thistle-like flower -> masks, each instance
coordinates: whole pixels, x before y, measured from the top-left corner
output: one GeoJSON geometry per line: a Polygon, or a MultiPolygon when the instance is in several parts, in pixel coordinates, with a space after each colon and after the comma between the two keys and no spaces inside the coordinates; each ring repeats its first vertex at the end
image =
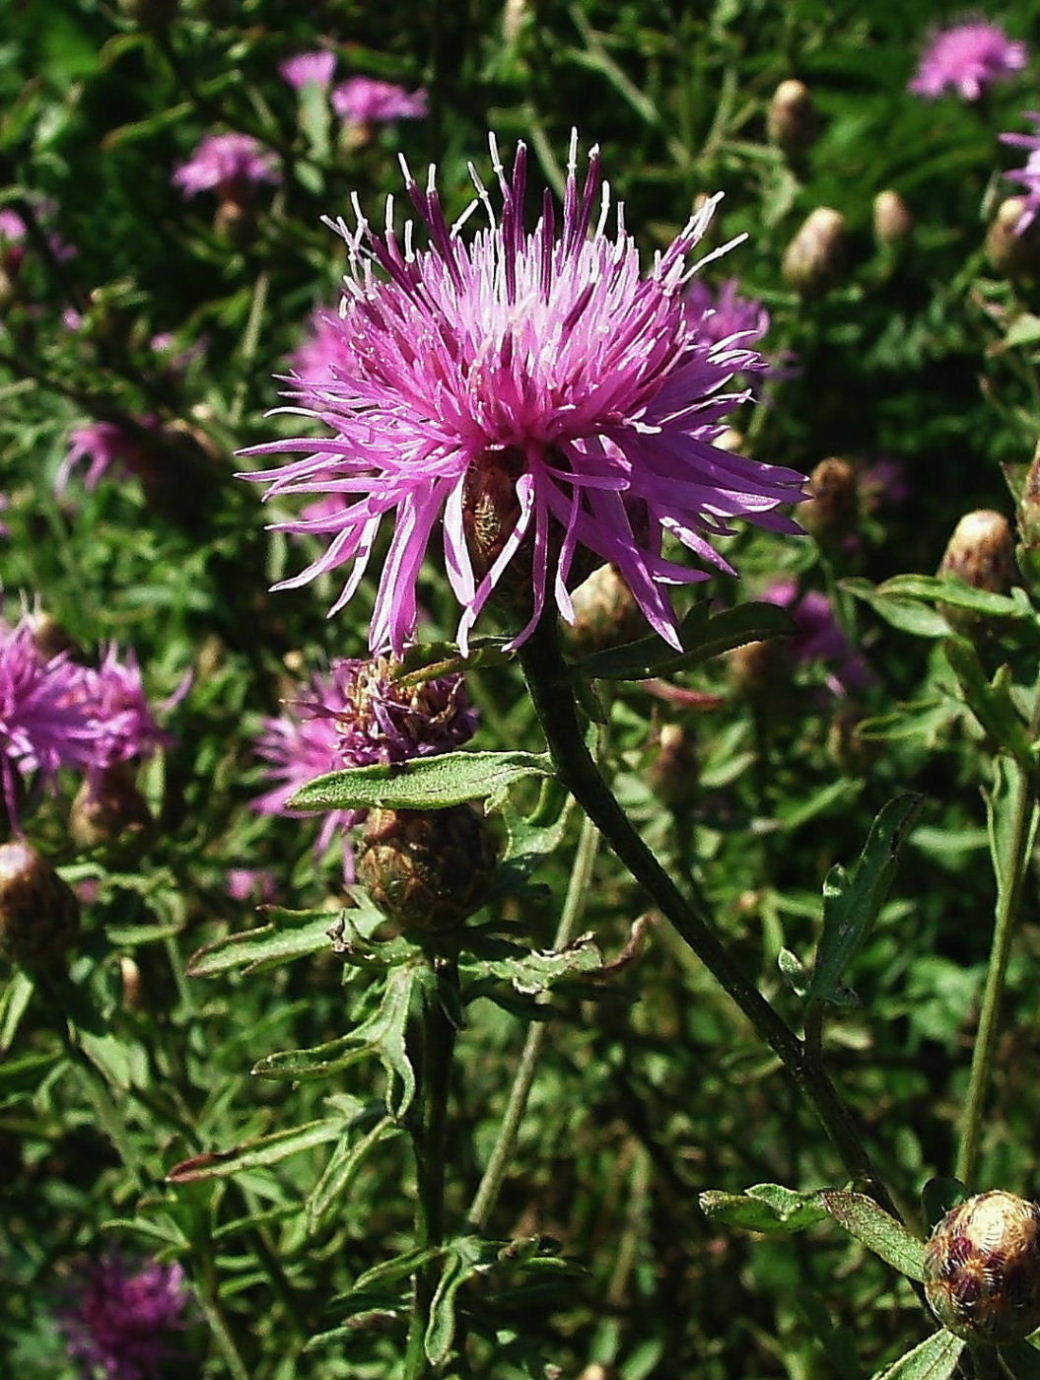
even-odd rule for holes
{"type": "Polygon", "coordinates": [[[318,50],[299,54],[284,60],[279,66],[279,73],[286,82],[299,92],[311,84],[323,91],[329,88],[335,71],[337,60],[333,52],[326,50],[318,50]]]}
{"type": "Polygon", "coordinates": [[[841,696],[868,687],[875,681],[867,662],[850,643],[837,621],[829,599],[822,591],[810,590],[801,595],[795,580],[783,579],[771,583],[760,596],[761,600],[789,610],[797,631],[785,644],[796,662],[806,664],[823,662],[827,668],[826,683],[833,695],[841,696]]]}
{"type": "MultiPolygon", "coordinates": [[[[128,473],[139,473],[148,468],[148,447],[144,433],[110,421],[96,421],[74,429],[70,435],[70,448],[55,477],[55,490],[59,495],[64,494],[75,467],[85,463],[84,487],[89,491],[94,490],[105,474],[111,469],[123,470],[128,473]]],[[[154,418],[146,417],[141,422],[142,429],[154,429],[157,424],[154,418]]]]}
{"type": "Polygon", "coordinates": [[[527,158],[521,143],[508,178],[492,138],[491,151],[502,203],[500,218],[480,178],[470,212],[483,207],[490,223],[468,243],[444,215],[432,173],[424,191],[404,168],[409,196],[429,234],[429,247],[415,248],[410,224],[399,241],[388,204],[387,230],[375,233],[354,201],[357,224],[334,223],[347,245],[351,265],[338,327],[343,347],[331,382],[292,381],[290,411],[325,425],[332,435],[270,442],[246,454],[303,454],[274,470],[245,477],[269,482],[268,496],[344,494],[351,500],[334,531],[298,520],[274,524],[279,530],[326,532],[332,539],[317,561],[279,587],[295,587],[347,563],[354,567],[332,612],[344,606],[364,576],[384,517],[396,517],[370,627],[370,646],[400,653],[416,628],[418,574],[439,521],[447,576],[463,610],[457,640],[465,648],[473,624],[511,566],[510,582],[526,585],[529,616],[513,642],[527,639],[550,598],[569,622],[574,617],[568,588],[588,571],[588,556],[615,564],[653,627],[674,647],[680,644],[668,586],[707,579],[709,572],[664,556],[666,532],[708,566],[733,572],[707,538],[730,534],[734,516],[780,532],[801,530],[776,508],[801,498],[802,475],[730,454],[713,445],[727,413],[748,395],[725,391],[733,376],[758,366],[755,352],[732,340],[711,339],[684,301],[696,265],[687,260],[708,226],[717,198],[705,205],[645,274],[619,205],[614,236],[606,233],[611,198],[594,148],[583,187],[578,185],[576,136],[572,139],[562,224],[547,193],[534,231],[523,228],[527,158]]]}
{"type": "Polygon", "coordinates": [[[411,93],[400,85],[364,76],[355,76],[335,87],[331,94],[331,105],[340,118],[354,125],[369,125],[425,117],[428,110],[428,95],[423,87],[411,93]]]}
{"type": "Polygon", "coordinates": [[[90,1265],[69,1306],[59,1318],[71,1357],[84,1367],[84,1376],[104,1375],[105,1380],[157,1380],[165,1363],[180,1355],[180,1349],[174,1342],[173,1333],[185,1327],[189,1296],[181,1266],[149,1262],[136,1268],[116,1255],[90,1265]]]}
{"type": "Polygon", "coordinates": [[[1024,204],[1015,219],[1014,236],[1021,236],[1033,223],[1040,208],[1040,112],[1026,112],[1026,117],[1034,123],[1035,129],[1034,134],[1004,133],[999,136],[1002,143],[1026,149],[1028,156],[1024,167],[1005,174],[1006,179],[1019,183],[1024,189],[1025,194],[1021,199],[1024,204]]]}
{"type": "Polygon", "coordinates": [[[922,55],[916,73],[907,87],[910,92],[933,100],[948,90],[957,92],[965,101],[978,101],[989,86],[999,80],[1004,80],[1027,65],[1028,49],[1024,43],[1009,39],[1001,27],[983,20],[978,20],[952,26],[936,33],[922,55]]]}
{"type": "Polygon", "coordinates": [[[250,135],[234,132],[223,134],[209,134],[202,139],[192,156],[175,171],[171,180],[188,198],[204,191],[214,190],[220,198],[235,201],[247,201],[252,188],[261,183],[278,183],[281,179],[274,155],[250,135]]]}

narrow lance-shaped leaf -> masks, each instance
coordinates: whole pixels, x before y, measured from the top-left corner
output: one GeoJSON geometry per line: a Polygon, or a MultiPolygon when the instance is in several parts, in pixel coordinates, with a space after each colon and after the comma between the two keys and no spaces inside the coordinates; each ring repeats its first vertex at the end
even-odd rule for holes
{"type": "Polygon", "coordinates": [[[956,677],[965,701],[980,724],[999,746],[1024,764],[1032,765],[1031,740],[1024,721],[1012,699],[1009,673],[1006,667],[1001,667],[990,683],[974,646],[967,638],[949,638],[943,649],[947,660],[956,677]]]}
{"type": "Polygon", "coordinates": [[[844,1190],[828,1191],[820,1193],[820,1201],[832,1218],[845,1228],[850,1234],[902,1273],[915,1281],[922,1282],[924,1277],[924,1243],[913,1235],[900,1223],[866,1195],[844,1190]]]}
{"type": "Polygon", "coordinates": [[[211,977],[240,967],[254,973],[326,949],[330,946],[329,928],[341,918],[341,912],[296,912],[274,909],[268,912],[272,917],[272,923],[229,935],[197,951],[190,959],[186,971],[191,977],[211,977]]]}
{"type": "Polygon", "coordinates": [[[208,1179],[228,1177],[240,1171],[275,1164],[294,1154],[338,1138],[344,1133],[344,1121],[340,1118],[316,1121],[254,1140],[225,1151],[208,1152],[182,1162],[168,1172],[167,1181],[173,1183],[185,1183],[208,1179]]]}
{"type": "Polygon", "coordinates": [[[393,765],[378,764],[322,775],[301,788],[288,803],[290,809],[318,811],[348,809],[442,809],[485,796],[494,804],[503,799],[510,786],[530,776],[552,776],[553,768],[549,755],[517,751],[513,752],[455,752],[393,765]]]}
{"type": "Polygon", "coordinates": [[[954,1374],[966,1342],[945,1330],[936,1333],[914,1348],[877,1376],[875,1380],[947,1380],[954,1374]]]}
{"type": "Polygon", "coordinates": [[[989,789],[985,792],[989,846],[999,893],[1003,896],[1014,883],[1022,865],[1022,860],[1030,856],[1037,829],[1038,811],[1027,779],[1027,769],[1018,761],[1004,754],[998,754],[993,763],[994,779],[989,789]],[[1017,801],[1027,800],[1030,816],[1024,849],[1018,834],[1017,801]]]}
{"type": "Polygon", "coordinates": [[[919,795],[904,794],[889,802],[875,819],[862,852],[849,877],[839,867],[833,868],[825,883],[823,927],[812,977],[806,992],[807,1000],[842,1002],[841,975],[863,943],[888,895],[894,877],[899,852],[916,818],[922,799],[919,795]]]}
{"type": "Polygon", "coordinates": [[[743,1195],[708,1189],[699,1195],[699,1204],[708,1217],[727,1225],[765,1234],[789,1234],[801,1231],[826,1218],[827,1212],[819,1200],[819,1191],[801,1192],[774,1184],[761,1184],[750,1187],[743,1195]]]}

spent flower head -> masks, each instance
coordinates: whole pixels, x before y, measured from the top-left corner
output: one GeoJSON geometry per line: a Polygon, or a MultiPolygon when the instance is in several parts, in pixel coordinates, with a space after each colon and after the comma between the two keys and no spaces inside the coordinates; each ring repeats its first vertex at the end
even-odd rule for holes
{"type": "Polygon", "coordinates": [[[182,1267],[151,1262],[134,1265],[118,1256],[109,1256],[88,1266],[82,1279],[78,1281],[71,1301],[57,1321],[65,1335],[70,1356],[82,1365],[84,1377],[104,1376],[106,1380],[155,1380],[165,1363],[182,1355],[172,1334],[185,1327],[189,1295],[182,1267]]]}
{"type": "MultiPolygon", "coordinates": [[[[461,675],[449,675],[409,687],[392,678],[393,662],[383,657],[372,659],[341,659],[333,662],[328,672],[313,675],[298,699],[287,702],[284,714],[267,720],[255,750],[264,761],[275,787],[254,801],[254,808],[268,814],[290,814],[286,804],[305,783],[328,772],[379,763],[392,764],[451,751],[471,739],[478,723],[461,675]]],[[[366,812],[345,810],[327,814],[319,838],[319,848],[325,849],[337,830],[351,827],[362,820],[366,812]]]]}
{"type": "Polygon", "coordinates": [[[998,25],[980,19],[958,24],[936,32],[922,55],[916,73],[907,87],[910,92],[933,100],[948,90],[957,92],[965,101],[978,101],[989,86],[996,81],[1005,79],[1024,68],[1028,61],[1028,49],[1024,43],[1010,39],[998,25]]]}
{"type": "Polygon", "coordinates": [[[220,197],[235,200],[246,199],[251,189],[260,183],[278,183],[281,179],[274,154],[249,135],[234,132],[225,134],[209,134],[202,139],[192,156],[175,171],[171,180],[188,198],[204,191],[215,190],[220,197]]]}
{"type": "Polygon", "coordinates": [[[325,50],[318,50],[298,54],[283,61],[279,66],[279,73],[286,82],[296,90],[302,90],[311,84],[323,91],[327,90],[331,84],[337,61],[335,53],[325,50]]]}
{"type": "MultiPolygon", "coordinates": [[[[424,191],[404,167],[409,196],[429,235],[427,248],[416,248],[410,224],[399,240],[389,206],[385,233],[373,231],[355,199],[356,226],[335,222],[350,254],[335,378],[324,382],[291,381],[292,412],[328,428],[328,438],[300,437],[267,443],[246,454],[301,455],[278,468],[246,477],[270,483],[268,496],[342,494],[350,500],[319,559],[280,587],[293,587],[350,562],[354,567],[332,612],[344,606],[364,576],[384,517],[395,517],[370,629],[370,646],[400,653],[417,626],[417,577],[439,522],[448,577],[463,610],[457,633],[461,646],[506,571],[526,585],[531,614],[514,642],[529,636],[548,599],[571,622],[570,586],[588,569],[587,555],[615,564],[653,627],[674,646],[680,645],[668,586],[706,579],[709,571],[666,558],[661,548],[666,532],[707,566],[732,571],[707,538],[731,534],[734,516],[778,532],[801,530],[776,508],[801,498],[802,475],[725,452],[714,445],[727,413],[748,394],[726,390],[734,375],[757,366],[757,354],[734,340],[715,340],[686,306],[691,254],[706,229],[715,201],[704,207],[644,273],[619,205],[615,233],[606,233],[611,198],[594,148],[583,185],[578,182],[576,136],[572,140],[562,217],[547,192],[534,230],[523,228],[527,151],[520,145],[509,177],[490,143],[502,206],[500,214],[474,171],[477,197],[454,227],[446,219],[432,175],[424,191]],[[482,207],[489,223],[468,241],[460,233],[463,220],[482,207]]],[[[316,530],[298,519],[275,525],[284,531],[316,530]]]]}
{"type": "Polygon", "coordinates": [[[335,87],[331,94],[331,103],[336,115],[353,125],[367,125],[393,122],[402,119],[424,118],[428,112],[428,95],[423,87],[411,93],[400,85],[364,76],[355,76],[335,87]]]}

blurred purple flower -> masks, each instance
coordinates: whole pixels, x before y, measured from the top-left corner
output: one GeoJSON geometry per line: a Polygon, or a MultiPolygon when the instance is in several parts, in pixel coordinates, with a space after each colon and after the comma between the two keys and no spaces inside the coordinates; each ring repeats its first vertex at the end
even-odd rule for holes
{"type": "Polygon", "coordinates": [[[868,512],[896,510],[907,502],[912,494],[912,488],[908,479],[905,465],[900,459],[890,456],[880,456],[859,471],[858,484],[861,506],[868,512]]]}
{"type": "MultiPolygon", "coordinates": [[[[10,497],[0,492],[0,513],[8,511],[11,506],[10,497]]],[[[6,538],[10,536],[10,530],[4,521],[0,520],[0,538],[6,538]]]]}
{"type": "Polygon", "coordinates": [[[271,904],[277,900],[278,888],[274,873],[270,869],[252,868],[232,868],[227,871],[227,882],[228,894],[236,901],[243,902],[252,900],[261,903],[271,904]]]}
{"type": "MultiPolygon", "coordinates": [[[[304,784],[328,772],[378,763],[393,764],[450,751],[464,744],[475,732],[477,716],[470,704],[462,676],[455,675],[432,679],[417,687],[405,687],[391,678],[392,663],[385,659],[341,659],[333,662],[328,672],[313,675],[298,700],[287,701],[284,714],[267,720],[255,750],[264,761],[275,787],[252,802],[255,809],[268,814],[297,814],[287,809],[287,802],[304,784]]],[[[338,830],[350,828],[365,818],[365,811],[345,810],[326,813],[317,843],[323,851],[338,830]]]]}
{"type": "Polygon", "coordinates": [[[992,82],[1007,78],[1028,64],[1027,44],[1009,39],[1002,28],[982,19],[956,25],[936,33],[922,55],[915,75],[907,87],[910,92],[933,100],[947,90],[956,91],[966,101],[977,101],[992,82]]]}
{"type": "MultiPolygon", "coordinates": [[[[311,566],[278,587],[296,587],[349,561],[355,566],[332,612],[346,604],[365,572],[383,517],[397,515],[370,627],[370,647],[401,652],[417,625],[417,576],[440,518],[448,577],[463,610],[457,633],[460,646],[515,556],[532,593],[533,614],[514,642],[528,638],[548,597],[572,620],[568,583],[579,547],[615,564],[653,627],[674,646],[680,645],[668,586],[710,578],[708,572],[665,559],[660,548],[666,531],[711,566],[732,570],[704,537],[731,533],[730,517],[740,517],[775,531],[801,531],[777,506],[801,498],[802,475],[724,452],[713,445],[727,413],[748,395],[724,391],[735,374],[757,367],[756,352],[708,340],[682,300],[694,267],[686,261],[709,224],[715,201],[706,205],[644,275],[619,206],[616,236],[605,234],[609,201],[597,150],[591,151],[585,187],[578,189],[576,137],[572,141],[562,226],[548,194],[534,232],[523,230],[527,150],[520,144],[509,181],[491,142],[503,207],[498,220],[482,183],[470,211],[483,205],[491,223],[468,244],[448,225],[432,182],[424,192],[407,174],[408,193],[430,235],[431,248],[413,250],[408,226],[404,251],[393,229],[377,235],[362,217],[353,231],[338,221],[350,258],[336,379],[293,386],[291,410],[331,427],[332,439],[304,437],[270,442],[245,454],[305,454],[267,473],[245,476],[271,485],[267,495],[342,493],[351,499],[325,552],[311,566]],[[475,515],[489,512],[498,524],[498,545],[472,553],[475,515]]],[[[290,520],[275,528],[303,532],[306,526],[290,520]]]]}
{"type": "Polygon", "coordinates": [[[331,103],[336,114],[342,119],[356,125],[387,123],[402,119],[424,118],[428,112],[428,96],[426,90],[422,88],[410,93],[400,85],[364,76],[355,76],[335,87],[331,95],[331,103]]]}
{"type": "MultiPolygon", "coordinates": [[[[740,295],[739,279],[731,278],[720,284],[717,290],[697,276],[689,284],[683,297],[684,305],[703,341],[715,345],[735,343],[747,348],[757,341],[769,330],[770,320],[768,312],[760,302],[740,295]]],[[[759,356],[747,369],[765,372],[768,368],[768,362],[759,356]]]]}
{"type": "Polygon", "coordinates": [[[797,580],[783,579],[772,582],[760,596],[763,601],[788,609],[798,631],[786,641],[796,661],[803,663],[822,662],[828,667],[826,682],[832,693],[839,696],[864,689],[873,683],[874,677],[864,658],[851,646],[834,615],[829,598],[823,592],[811,590],[800,595],[797,580]]]}
{"type": "Polygon", "coordinates": [[[1040,112],[1025,112],[1026,118],[1032,120],[1037,129],[1034,134],[1003,133],[999,137],[1003,143],[1028,150],[1029,154],[1025,166],[1021,169],[1004,174],[1007,179],[1018,183],[1025,189],[1024,208],[1015,227],[1015,234],[1020,235],[1025,232],[1035,219],[1040,206],[1040,112]]]}
{"type": "MultiPolygon", "coordinates": [[[[25,255],[25,242],[29,234],[23,217],[11,207],[2,207],[0,211],[0,261],[6,269],[13,272],[18,269],[25,255]]],[[[46,237],[51,254],[61,262],[66,262],[78,255],[78,250],[53,232],[46,237]]],[[[34,208],[44,219],[53,213],[53,204],[48,202],[34,208]]]]}
{"type": "MultiPolygon", "coordinates": [[[[75,429],[70,434],[71,447],[55,477],[55,490],[60,496],[65,492],[74,469],[80,462],[88,463],[83,485],[89,491],[94,490],[105,473],[113,466],[133,474],[140,472],[147,463],[141,436],[128,428],[110,421],[96,421],[75,429]]],[[[140,426],[152,430],[158,425],[154,417],[141,418],[140,426]]]]}
{"type": "Polygon", "coordinates": [[[78,692],[83,669],[69,660],[67,652],[46,660],[37,648],[29,618],[24,616],[14,628],[0,626],[0,786],[12,830],[19,832],[19,775],[24,781],[37,774],[41,784],[45,785],[62,766],[91,767],[95,752],[95,731],[78,692]]]}
{"type": "Polygon", "coordinates": [[[333,77],[337,61],[335,53],[324,50],[320,50],[298,54],[285,60],[278,66],[279,73],[288,84],[298,91],[309,85],[314,85],[323,91],[328,89],[333,77]]]}
{"type": "Polygon", "coordinates": [[[103,772],[119,763],[144,760],[153,755],[157,749],[172,742],[171,736],[159,727],[147,699],[138,662],[132,650],[122,659],[115,643],[108,646],[97,669],[81,667],[78,693],[94,733],[94,745],[91,764],[92,774],[103,772]]]}
{"type": "Polygon", "coordinates": [[[343,349],[343,338],[337,314],[326,309],[316,309],[311,317],[308,334],[290,358],[294,372],[309,383],[321,383],[332,382],[337,376],[336,367],[343,349]]]}
{"type": "Polygon", "coordinates": [[[170,1334],[185,1327],[189,1296],[182,1267],[149,1262],[135,1267],[115,1255],[90,1265],[78,1286],[74,1299],[57,1321],[66,1337],[70,1356],[83,1367],[84,1380],[90,1380],[99,1373],[107,1380],[155,1380],[164,1364],[182,1354],[170,1334]]]}
{"type": "Polygon", "coordinates": [[[209,134],[202,139],[191,158],[181,165],[173,174],[172,181],[188,198],[204,191],[214,190],[220,197],[240,201],[245,200],[253,187],[261,183],[279,183],[281,179],[275,155],[251,136],[240,133],[209,134]]]}

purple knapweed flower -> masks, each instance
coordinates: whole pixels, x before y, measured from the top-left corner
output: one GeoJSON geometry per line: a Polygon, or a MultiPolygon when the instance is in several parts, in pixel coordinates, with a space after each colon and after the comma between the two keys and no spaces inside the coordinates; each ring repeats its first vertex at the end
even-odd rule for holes
{"type": "Polygon", "coordinates": [[[336,366],[343,348],[343,338],[336,314],[327,310],[317,309],[312,315],[307,336],[289,358],[295,374],[309,383],[326,383],[336,378],[336,366]]]}
{"type": "Polygon", "coordinates": [[[275,875],[270,869],[237,867],[229,869],[226,875],[228,894],[238,902],[254,901],[264,904],[274,903],[278,896],[278,887],[275,875]]]}
{"type": "Polygon", "coordinates": [[[278,183],[281,179],[275,155],[251,136],[240,133],[208,134],[201,141],[192,156],[175,171],[171,181],[188,197],[213,189],[223,200],[246,201],[253,187],[262,183],[278,183]]]}
{"type": "Polygon", "coordinates": [[[35,643],[30,617],[25,616],[13,627],[0,626],[0,788],[12,830],[19,832],[20,783],[36,775],[42,785],[48,783],[62,766],[91,767],[95,752],[95,730],[78,694],[82,668],[69,660],[67,652],[46,659],[35,643]]]}
{"type": "Polygon", "coordinates": [[[422,118],[428,114],[428,96],[424,87],[410,93],[400,85],[364,76],[355,76],[335,87],[331,95],[331,103],[336,115],[353,125],[368,125],[392,122],[396,120],[422,118]]]}
{"type": "MultiPolygon", "coordinates": [[[[733,342],[749,347],[766,334],[770,325],[770,316],[761,302],[741,296],[739,279],[731,278],[722,283],[715,289],[701,278],[694,278],[686,289],[684,303],[703,339],[715,345],[733,342]]],[[[768,369],[768,362],[760,356],[751,367],[764,371],[768,369]]]]}
{"type": "Polygon", "coordinates": [[[800,595],[797,580],[781,579],[770,584],[760,596],[762,600],[789,610],[797,631],[786,643],[798,663],[823,662],[827,668],[826,685],[836,695],[844,695],[868,687],[874,680],[871,670],[864,659],[849,642],[837,621],[827,594],[812,589],[800,595]]]}
{"type": "Polygon", "coordinates": [[[298,92],[311,84],[323,91],[327,90],[331,84],[337,61],[335,53],[325,50],[319,50],[299,54],[284,60],[279,66],[278,70],[283,79],[298,92]]]}
{"type": "MultiPolygon", "coordinates": [[[[245,476],[270,483],[268,495],[342,493],[351,499],[324,554],[281,587],[294,587],[350,561],[354,568],[332,612],[346,604],[365,572],[383,518],[394,513],[395,525],[376,599],[369,645],[401,652],[417,625],[417,576],[439,519],[448,578],[463,609],[457,639],[465,649],[472,625],[513,561],[530,591],[533,613],[513,643],[529,637],[548,597],[573,621],[569,587],[579,549],[615,564],[653,627],[674,647],[680,642],[668,586],[707,579],[709,573],[663,557],[666,531],[708,565],[732,571],[705,536],[728,535],[735,516],[775,531],[801,531],[777,506],[800,500],[803,475],[715,448],[725,417],[748,393],[725,391],[734,375],[757,366],[755,351],[709,340],[683,301],[695,265],[687,261],[710,221],[717,198],[702,209],[644,275],[620,205],[615,236],[605,233],[610,200],[597,149],[591,152],[584,188],[578,188],[576,137],[572,139],[562,225],[547,193],[536,229],[523,230],[527,149],[519,144],[510,181],[490,143],[503,205],[499,220],[480,178],[471,211],[483,205],[490,223],[468,243],[445,218],[432,178],[423,192],[404,167],[409,195],[429,233],[430,247],[415,249],[409,225],[402,243],[390,225],[382,235],[372,230],[355,202],[357,227],[336,223],[350,254],[335,379],[317,384],[292,380],[293,412],[328,426],[332,437],[280,439],[245,454],[304,454],[268,473],[245,476]]],[[[289,521],[275,528],[306,532],[307,524],[289,521]]]]}
{"type": "MultiPolygon", "coordinates": [[[[268,776],[277,784],[253,803],[254,809],[267,814],[292,814],[286,803],[306,783],[329,772],[379,763],[394,764],[450,751],[469,741],[476,729],[476,714],[470,704],[463,679],[459,674],[436,678],[410,688],[391,678],[393,664],[384,658],[334,660],[328,672],[313,675],[298,700],[287,701],[284,714],[267,720],[255,750],[267,764],[268,776]]],[[[342,810],[326,813],[317,844],[323,852],[337,831],[348,829],[365,819],[365,810],[342,810]]]]}
{"type": "Polygon", "coordinates": [[[982,19],[958,24],[936,33],[922,55],[917,71],[907,87],[910,92],[931,99],[937,98],[947,90],[957,92],[965,101],[977,101],[993,82],[1005,79],[1025,67],[1028,61],[1028,49],[1024,43],[1010,39],[1000,27],[982,19]]]}
{"type": "MultiPolygon", "coordinates": [[[[1,207],[0,212],[0,263],[10,274],[18,271],[25,256],[28,231],[24,218],[11,207],[1,207]]],[[[77,256],[78,250],[55,233],[48,233],[46,239],[50,252],[59,262],[66,262],[77,256]]],[[[54,213],[53,203],[47,202],[36,206],[35,210],[46,219],[54,213]]]]}
{"type": "MultiPolygon", "coordinates": [[[[70,448],[55,478],[55,490],[60,495],[65,492],[73,471],[78,464],[86,463],[87,467],[83,483],[87,491],[93,491],[107,471],[113,467],[131,473],[138,473],[147,466],[146,448],[139,432],[114,422],[96,421],[74,429],[70,435],[70,448]]],[[[141,418],[141,427],[153,429],[157,426],[156,418],[141,418]]]]}
{"type": "Polygon", "coordinates": [[[101,1375],[107,1380],[156,1380],[165,1364],[182,1354],[171,1334],[185,1327],[189,1295],[182,1267],[151,1262],[134,1266],[115,1255],[89,1266],[70,1304],[57,1320],[65,1335],[70,1356],[82,1366],[85,1380],[101,1375]]]}
{"type": "Polygon", "coordinates": [[[1032,134],[1004,133],[999,136],[1002,143],[1028,150],[1028,157],[1024,168],[1003,174],[1007,179],[1018,183],[1025,189],[1024,206],[1015,227],[1015,234],[1020,235],[1026,231],[1035,219],[1040,207],[1040,112],[1026,112],[1026,117],[1032,121],[1037,130],[1032,134]]]}
{"type": "Polygon", "coordinates": [[[77,692],[94,732],[94,741],[91,764],[92,772],[99,774],[120,763],[145,760],[172,741],[171,736],[159,727],[147,698],[138,662],[132,650],[122,656],[114,643],[107,647],[97,668],[82,667],[77,692]]]}

